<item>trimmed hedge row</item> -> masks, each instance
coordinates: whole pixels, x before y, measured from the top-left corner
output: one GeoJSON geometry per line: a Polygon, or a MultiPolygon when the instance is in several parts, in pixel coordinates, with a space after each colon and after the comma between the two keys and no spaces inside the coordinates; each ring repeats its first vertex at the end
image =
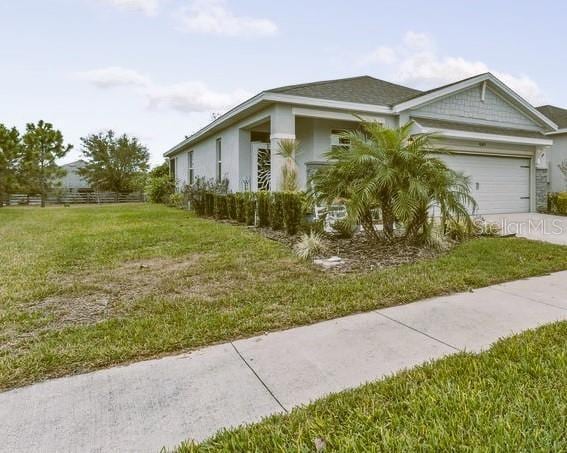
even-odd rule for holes
{"type": "Polygon", "coordinates": [[[554,193],[548,193],[548,212],[554,214],[563,215],[567,215],[567,192],[558,192],[554,193]]]}
{"type": "Polygon", "coordinates": [[[303,214],[303,198],[301,193],[293,192],[245,192],[222,194],[207,191],[194,198],[191,206],[198,216],[213,217],[219,220],[230,220],[251,226],[254,225],[265,228],[270,227],[275,230],[284,230],[290,235],[295,235],[300,230],[303,214]]]}

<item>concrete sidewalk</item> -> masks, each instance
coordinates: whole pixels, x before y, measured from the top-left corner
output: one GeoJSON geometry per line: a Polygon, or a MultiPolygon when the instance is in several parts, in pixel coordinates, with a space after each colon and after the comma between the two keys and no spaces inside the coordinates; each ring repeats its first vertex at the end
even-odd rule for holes
{"type": "Polygon", "coordinates": [[[260,420],[264,416],[289,410],[294,406],[372,380],[379,379],[403,369],[462,350],[477,351],[487,348],[498,338],[559,320],[567,320],[567,271],[551,275],[498,285],[468,293],[436,298],[405,305],[347,317],[207,348],[193,353],[144,362],[66,378],[57,379],[0,394],[0,451],[11,452],[158,452],[162,446],[171,447],[188,438],[202,440],[222,428],[260,420]]]}

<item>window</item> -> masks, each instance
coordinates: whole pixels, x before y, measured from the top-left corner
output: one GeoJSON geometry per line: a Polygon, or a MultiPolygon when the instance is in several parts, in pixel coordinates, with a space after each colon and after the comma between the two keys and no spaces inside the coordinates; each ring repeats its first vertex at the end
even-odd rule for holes
{"type": "Polygon", "coordinates": [[[188,184],[190,185],[194,184],[194,167],[193,156],[194,152],[193,151],[189,151],[187,155],[188,157],[188,184]]]}
{"type": "Polygon", "coordinates": [[[216,141],[216,177],[218,183],[222,180],[222,141],[219,137],[216,141]]]}
{"type": "Polygon", "coordinates": [[[169,161],[170,176],[174,181],[176,178],[176,158],[170,158],[169,161]]]}
{"type": "Polygon", "coordinates": [[[344,137],[344,133],[350,132],[346,130],[335,129],[331,130],[331,146],[332,148],[339,147],[350,147],[350,141],[348,138],[344,137]]]}

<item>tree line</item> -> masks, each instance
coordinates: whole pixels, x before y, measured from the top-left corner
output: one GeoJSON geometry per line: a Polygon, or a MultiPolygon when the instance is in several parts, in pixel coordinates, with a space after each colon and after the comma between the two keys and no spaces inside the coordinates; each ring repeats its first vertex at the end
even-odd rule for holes
{"type": "MultiPolygon", "coordinates": [[[[57,189],[66,171],[57,164],[57,160],[63,158],[74,146],[65,143],[62,132],[49,123],[42,120],[36,123],[28,123],[23,134],[15,127],[10,128],[0,123],[0,207],[5,197],[11,193],[22,193],[41,196],[41,207],[45,206],[48,193],[57,189]]],[[[119,135],[111,130],[81,137],[81,151],[87,163],[85,167],[79,170],[79,174],[86,179],[94,190],[126,193],[143,189],[149,166],[149,151],[136,137],[130,137],[125,134],[119,135]]]]}

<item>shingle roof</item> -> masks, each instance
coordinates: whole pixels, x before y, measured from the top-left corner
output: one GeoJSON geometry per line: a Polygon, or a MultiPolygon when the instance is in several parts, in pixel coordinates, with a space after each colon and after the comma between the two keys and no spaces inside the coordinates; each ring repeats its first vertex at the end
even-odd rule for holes
{"type": "Polygon", "coordinates": [[[394,104],[416,96],[421,94],[421,91],[400,85],[395,84],[368,76],[356,77],[341,79],[286,86],[267,90],[267,92],[341,101],[370,104],[381,105],[385,106],[394,104]]]}
{"type": "Polygon", "coordinates": [[[536,107],[537,110],[546,116],[554,122],[560,129],[567,128],[567,109],[565,109],[550,105],[546,105],[544,106],[536,107]]]}
{"type": "Polygon", "coordinates": [[[421,91],[405,100],[406,101],[412,99],[432,93],[436,92],[441,90],[458,84],[478,77],[489,73],[480,73],[482,74],[477,74],[473,76],[444,85],[425,91],[421,91]]]}
{"type": "Polygon", "coordinates": [[[489,134],[506,135],[518,137],[535,138],[546,138],[546,136],[540,132],[508,128],[503,128],[491,126],[477,125],[451,122],[447,121],[428,119],[415,118],[415,121],[420,125],[427,128],[456,130],[489,134]]]}

